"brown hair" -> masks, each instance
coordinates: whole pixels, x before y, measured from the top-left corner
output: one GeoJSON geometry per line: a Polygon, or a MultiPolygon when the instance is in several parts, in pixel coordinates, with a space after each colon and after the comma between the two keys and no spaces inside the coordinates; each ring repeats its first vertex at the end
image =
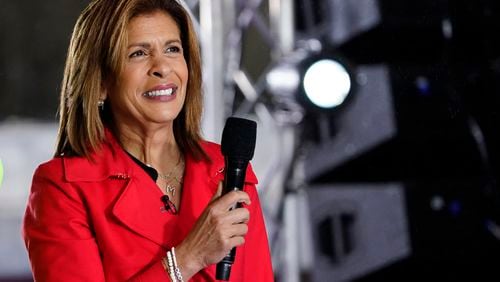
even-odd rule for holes
{"type": "Polygon", "coordinates": [[[184,153],[190,153],[197,159],[208,158],[200,145],[201,137],[200,131],[202,108],[202,97],[201,88],[202,82],[199,44],[190,18],[185,9],[175,0],[93,0],[82,12],[75,25],[71,39],[67,56],[60,98],[59,117],[60,121],[55,156],[63,154],[89,157],[91,152],[98,149],[104,140],[104,125],[113,126],[109,106],[101,113],[98,108],[98,101],[107,81],[112,80],[122,68],[127,37],[127,26],[131,19],[137,16],[154,12],[159,10],[168,13],[179,26],[184,55],[188,68],[188,76],[187,91],[184,106],[174,122],[174,134],[177,142],[184,153]]]}

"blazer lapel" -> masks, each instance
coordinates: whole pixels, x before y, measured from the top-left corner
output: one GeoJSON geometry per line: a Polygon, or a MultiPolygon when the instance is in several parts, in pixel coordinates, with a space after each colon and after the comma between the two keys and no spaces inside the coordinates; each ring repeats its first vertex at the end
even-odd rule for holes
{"type": "Polygon", "coordinates": [[[172,234],[168,230],[169,225],[175,225],[176,216],[169,213],[163,210],[164,205],[160,199],[162,195],[161,191],[157,188],[153,181],[140,175],[128,179],[125,188],[114,205],[112,211],[113,215],[122,223],[137,234],[146,238],[160,245],[167,247],[166,243],[170,242],[172,234]]]}
{"type": "Polygon", "coordinates": [[[126,153],[118,143],[110,131],[106,129],[106,140],[101,149],[93,154],[91,160],[84,158],[72,158],[64,157],[65,176],[66,180],[72,182],[76,181],[91,182],[95,182],[99,185],[101,189],[109,189],[109,181],[122,181],[123,185],[116,201],[113,205],[111,212],[117,220],[135,233],[152,241],[159,245],[165,246],[165,243],[170,241],[171,232],[168,232],[169,227],[175,224],[176,216],[170,214],[161,210],[164,206],[160,198],[163,195],[154,182],[126,153]]]}

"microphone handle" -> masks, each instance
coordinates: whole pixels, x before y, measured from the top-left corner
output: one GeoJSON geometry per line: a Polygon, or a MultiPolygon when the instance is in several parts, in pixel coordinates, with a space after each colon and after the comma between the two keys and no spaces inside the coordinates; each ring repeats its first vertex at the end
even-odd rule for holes
{"type": "MultiPolygon", "coordinates": [[[[226,164],[226,168],[224,181],[224,185],[222,193],[223,195],[231,191],[238,190],[243,190],[244,183],[247,165],[248,165],[248,160],[235,159],[227,158],[225,162],[226,164]]],[[[231,268],[234,262],[236,253],[236,246],[216,265],[216,279],[219,280],[228,281],[230,276],[231,268]]],[[[232,209],[242,207],[241,203],[237,203],[232,209]]]]}

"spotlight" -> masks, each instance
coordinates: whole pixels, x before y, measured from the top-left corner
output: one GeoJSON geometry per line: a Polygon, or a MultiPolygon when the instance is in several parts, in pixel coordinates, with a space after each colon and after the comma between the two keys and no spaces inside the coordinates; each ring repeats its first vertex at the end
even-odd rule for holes
{"type": "Polygon", "coordinates": [[[341,57],[331,52],[328,53],[299,52],[274,66],[268,73],[266,77],[266,82],[268,90],[273,94],[275,98],[293,100],[304,108],[310,111],[320,111],[331,112],[345,104],[347,100],[352,93],[355,84],[353,80],[352,67],[341,57]]]}
{"type": "Polygon", "coordinates": [[[320,108],[331,108],[336,107],[343,103],[350,91],[351,87],[351,79],[346,69],[342,65],[335,61],[327,59],[323,59],[312,64],[306,71],[303,80],[303,85],[305,94],[310,101],[320,108]]]}
{"type": "Polygon", "coordinates": [[[307,107],[322,111],[331,111],[343,105],[352,93],[354,84],[351,69],[345,61],[339,57],[328,54],[329,55],[318,55],[303,61],[300,65],[302,79],[298,93],[299,99],[307,107]]]}

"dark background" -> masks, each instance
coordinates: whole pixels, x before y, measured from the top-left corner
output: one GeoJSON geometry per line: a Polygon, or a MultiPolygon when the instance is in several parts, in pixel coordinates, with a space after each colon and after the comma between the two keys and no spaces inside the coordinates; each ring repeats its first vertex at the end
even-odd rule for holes
{"type": "Polygon", "coordinates": [[[42,1],[20,0],[6,0],[0,2],[0,122],[9,118],[31,118],[52,121],[56,121],[56,111],[65,58],[71,32],[79,13],[88,2],[83,0],[73,0],[69,1],[61,0],[42,1]]]}
{"type": "MultiPolygon", "coordinates": [[[[384,64],[389,68],[397,133],[395,137],[310,180],[315,184],[364,183],[400,182],[404,184],[412,253],[409,257],[360,278],[355,281],[498,281],[497,263],[500,259],[500,241],[488,229],[489,223],[500,223],[500,195],[498,186],[500,158],[499,146],[500,66],[500,2],[487,0],[477,1],[453,0],[417,1],[401,1],[379,0],[382,22],[373,28],[358,35],[337,47],[338,51],[355,65],[384,64]],[[451,22],[452,36],[447,38],[443,32],[443,19],[451,22]],[[433,209],[430,202],[437,197],[443,200],[443,209],[433,209]],[[416,83],[424,77],[426,84],[416,83]]],[[[315,18],[318,24],[327,19],[328,15],[322,13],[319,8],[315,18]]],[[[310,123],[318,117],[314,114],[309,114],[310,123]]],[[[331,123],[335,123],[336,114],[331,114],[331,123]]],[[[317,8],[321,7],[321,1],[315,1],[317,8]]],[[[302,22],[303,31],[307,31],[306,25],[302,22]]]]}

